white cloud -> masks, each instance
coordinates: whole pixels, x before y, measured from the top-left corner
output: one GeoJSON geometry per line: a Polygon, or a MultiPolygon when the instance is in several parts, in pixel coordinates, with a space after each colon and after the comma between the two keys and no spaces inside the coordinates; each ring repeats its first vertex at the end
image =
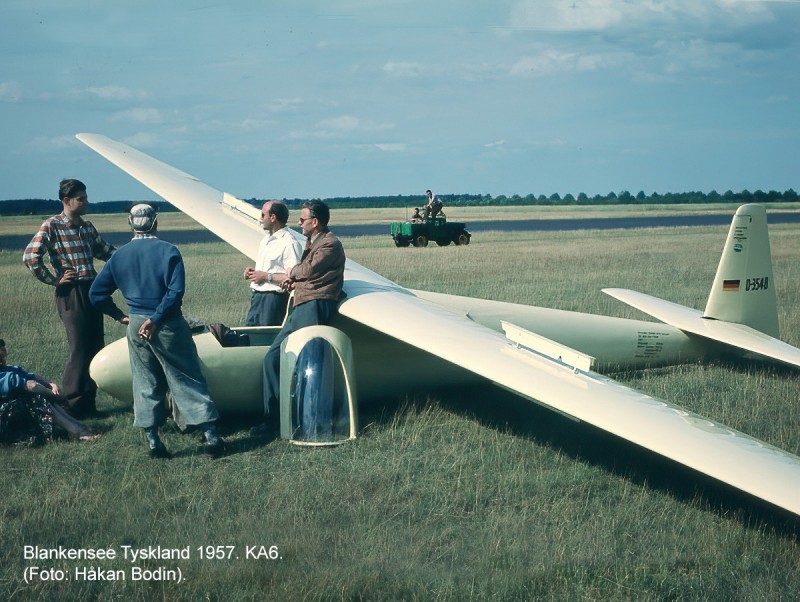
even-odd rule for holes
{"type": "Polygon", "coordinates": [[[394,129],[395,125],[388,123],[377,123],[370,121],[363,121],[356,117],[349,115],[343,115],[336,117],[322,120],[316,123],[315,127],[312,131],[302,130],[296,130],[289,133],[288,138],[293,139],[316,138],[324,139],[337,138],[343,138],[351,134],[358,134],[384,131],[394,129]]]}
{"type": "Polygon", "coordinates": [[[511,13],[511,27],[553,30],[600,30],[615,25],[624,19],[625,14],[633,10],[627,2],[612,0],[521,0],[513,6],[511,13]]]}
{"type": "Polygon", "coordinates": [[[135,148],[143,149],[156,147],[159,143],[160,138],[156,134],[144,132],[140,132],[125,138],[122,141],[135,148]]]}
{"type": "Polygon", "coordinates": [[[670,40],[657,42],[654,47],[665,61],[663,71],[670,75],[690,71],[696,71],[701,72],[718,70],[735,63],[741,65],[757,62],[766,52],[758,49],[743,49],[737,44],[729,42],[713,42],[701,39],[691,39],[679,41],[670,40]]]}
{"type": "Polygon", "coordinates": [[[65,149],[74,148],[80,144],[74,136],[69,135],[64,136],[50,137],[40,136],[33,139],[26,144],[24,149],[36,153],[41,153],[60,152],[65,149]]]}
{"type": "Polygon", "coordinates": [[[586,54],[571,52],[562,52],[552,48],[548,48],[534,55],[523,56],[507,70],[513,76],[545,76],[553,73],[595,71],[606,67],[616,61],[611,55],[594,54],[590,53],[586,54]]]}
{"type": "Polygon", "coordinates": [[[144,124],[159,124],[163,122],[163,118],[161,113],[158,109],[150,108],[135,108],[129,110],[118,112],[111,116],[111,121],[116,122],[141,123],[144,124]]]}
{"type": "Polygon", "coordinates": [[[407,150],[407,145],[403,143],[381,143],[373,145],[382,151],[387,152],[401,152],[407,150]]]}
{"type": "Polygon", "coordinates": [[[493,142],[485,144],[484,143],[484,147],[488,148],[499,147],[504,145],[505,144],[505,140],[501,140],[493,142]]]}
{"type": "Polygon", "coordinates": [[[262,106],[264,109],[273,112],[283,112],[293,110],[297,108],[305,102],[302,98],[278,98],[262,106]]]}
{"type": "Polygon", "coordinates": [[[274,120],[258,119],[254,119],[252,118],[243,120],[238,124],[241,129],[248,130],[255,130],[264,129],[276,123],[274,120]]]}
{"type": "Polygon", "coordinates": [[[355,117],[347,115],[337,117],[323,120],[317,123],[317,128],[324,130],[343,131],[341,132],[357,130],[360,125],[360,120],[355,117]]]}
{"type": "Polygon", "coordinates": [[[423,67],[419,63],[411,62],[388,62],[383,65],[382,69],[387,75],[398,77],[415,77],[419,75],[423,67]]]}
{"type": "Polygon", "coordinates": [[[0,101],[7,102],[15,102],[21,99],[21,93],[22,95],[21,87],[17,82],[11,81],[6,81],[4,82],[0,82],[0,101]]]}
{"type": "Polygon", "coordinates": [[[731,21],[737,23],[759,22],[772,19],[772,13],[767,2],[760,2],[752,0],[543,0],[519,0],[511,9],[509,25],[513,28],[523,28],[562,31],[598,31],[616,27],[637,28],[650,23],[715,23],[720,26],[722,21],[731,21]]]}
{"type": "Polygon", "coordinates": [[[112,100],[116,101],[123,100],[139,100],[147,97],[146,93],[139,91],[134,91],[124,87],[116,86],[93,86],[80,89],[73,89],[69,91],[70,95],[78,97],[94,97],[106,100],[112,100]]]}

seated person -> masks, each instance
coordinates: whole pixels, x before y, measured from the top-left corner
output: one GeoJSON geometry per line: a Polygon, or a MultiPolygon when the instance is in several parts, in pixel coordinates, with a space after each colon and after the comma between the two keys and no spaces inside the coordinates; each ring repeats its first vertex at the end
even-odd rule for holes
{"type": "Polygon", "coordinates": [[[85,425],[72,417],[60,406],[47,400],[60,401],[63,397],[58,385],[26,371],[20,367],[6,365],[7,351],[4,340],[0,338],[0,442],[11,442],[32,438],[36,439],[43,438],[48,441],[52,439],[54,425],[66,431],[71,438],[81,441],[91,441],[100,437],[85,425]]]}
{"type": "Polygon", "coordinates": [[[421,221],[423,218],[421,214],[420,213],[419,208],[415,208],[414,213],[411,218],[412,221],[421,221]]]}
{"type": "Polygon", "coordinates": [[[425,207],[424,212],[424,216],[427,220],[427,218],[435,218],[441,211],[443,207],[443,203],[433,194],[431,190],[427,190],[426,195],[428,199],[428,203],[425,207]]]}

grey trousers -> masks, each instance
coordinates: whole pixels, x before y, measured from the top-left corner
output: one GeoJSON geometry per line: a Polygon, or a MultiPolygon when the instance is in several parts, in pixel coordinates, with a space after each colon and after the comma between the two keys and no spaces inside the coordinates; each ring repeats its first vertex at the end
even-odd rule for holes
{"type": "Polygon", "coordinates": [[[165,401],[168,388],[185,426],[196,425],[215,420],[219,417],[216,407],[210,397],[206,381],[201,371],[197,350],[188,325],[182,316],[165,321],[157,330],[149,342],[138,337],[138,330],[148,317],[131,313],[127,333],[134,392],[134,426],[145,428],[162,426],[167,417],[165,401]]]}

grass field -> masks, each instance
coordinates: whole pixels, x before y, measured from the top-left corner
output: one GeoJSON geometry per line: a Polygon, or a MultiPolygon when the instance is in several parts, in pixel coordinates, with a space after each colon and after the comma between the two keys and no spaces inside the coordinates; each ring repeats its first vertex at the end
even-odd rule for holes
{"type": "MultiPolygon", "coordinates": [[[[196,437],[168,429],[164,440],[177,457],[165,463],[147,459],[142,434],[133,428],[131,409],[102,394],[98,402],[107,415],[90,423],[106,435],[91,445],[63,441],[37,449],[1,448],[3,502],[0,506],[0,597],[5,599],[164,600],[620,600],[800,600],[800,545],[794,526],[668,463],[656,461],[629,446],[488,387],[382,400],[362,408],[360,438],[338,448],[312,450],[250,438],[245,423],[223,425],[233,453],[214,462],[201,456],[196,437]],[[111,549],[118,554],[114,560],[25,560],[24,546],[60,546],[86,550],[111,549]],[[189,559],[121,559],[125,546],[188,549],[189,559]],[[125,581],[90,581],[74,574],[80,567],[122,572],[125,581]],[[65,571],[66,581],[23,579],[31,565],[65,571]],[[133,567],[164,571],[134,581],[133,567]],[[261,557],[246,558],[246,546],[255,546],[261,557]]],[[[390,236],[343,239],[349,257],[408,287],[641,319],[641,315],[599,292],[602,286],[628,287],[702,309],[728,229],[703,227],[622,231],[484,234],[465,247],[395,249],[390,236]]],[[[626,383],[719,421],[800,455],[799,374],[744,364],[694,364],[618,375],[626,383]]],[[[59,380],[66,352],[62,329],[50,291],[25,272],[19,251],[0,251],[0,336],[10,344],[10,362],[59,380]]],[[[233,324],[243,320],[250,297],[240,277],[247,260],[222,243],[183,246],[189,280],[184,309],[187,317],[233,324]]],[[[800,227],[776,225],[771,232],[782,339],[800,347],[800,227]]],[[[0,234],[32,232],[30,221],[0,219],[0,234]]],[[[123,336],[122,327],[107,321],[107,341],[123,336]]],[[[104,216],[95,222],[106,230],[117,222],[104,216]]],[[[164,214],[162,227],[171,229],[172,214],[164,214]]]]}

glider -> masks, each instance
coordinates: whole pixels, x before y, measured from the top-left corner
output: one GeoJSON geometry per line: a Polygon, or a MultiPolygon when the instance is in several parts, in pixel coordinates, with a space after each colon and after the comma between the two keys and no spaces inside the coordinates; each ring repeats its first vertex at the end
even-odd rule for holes
{"type": "MultiPolygon", "coordinates": [[[[345,298],[333,326],[351,338],[357,396],[362,400],[408,390],[411,373],[415,389],[488,381],[533,402],[599,428],[800,516],[800,458],[668,402],[638,392],[598,373],[612,367],[640,367],[685,362],[733,352],[800,368],[800,350],[778,340],[778,321],[765,208],[747,204],[736,211],[704,313],[633,291],[608,288],[605,292],[660,320],[660,324],[406,289],[349,259],[345,275],[345,298]]],[[[98,134],[77,134],[78,139],[253,260],[262,235],[255,208],[129,146],[98,134]]],[[[248,347],[224,347],[210,332],[195,337],[211,393],[223,414],[261,410],[260,362],[277,327],[235,329],[249,338],[248,347]],[[242,387],[231,392],[230,381],[243,381],[242,387]]],[[[130,400],[132,393],[125,338],[106,347],[93,361],[92,374],[100,387],[115,397],[130,400]]]]}

